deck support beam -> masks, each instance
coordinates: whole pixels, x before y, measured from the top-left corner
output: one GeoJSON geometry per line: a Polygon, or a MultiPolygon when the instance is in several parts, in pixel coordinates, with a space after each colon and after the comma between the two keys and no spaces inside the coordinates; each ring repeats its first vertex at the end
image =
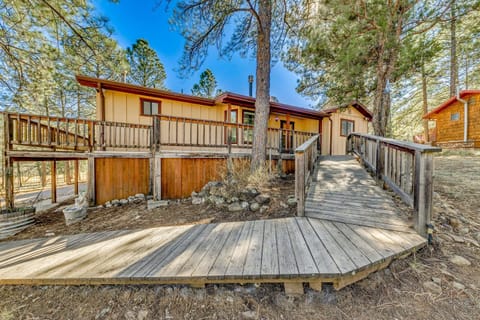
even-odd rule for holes
{"type": "Polygon", "coordinates": [[[285,294],[288,295],[302,295],[304,294],[304,290],[303,283],[301,282],[285,282],[284,284],[285,294]]]}
{"type": "Polygon", "coordinates": [[[74,194],[77,195],[79,194],[79,160],[77,159],[75,160],[74,161],[74,194]]]}
{"type": "Polygon", "coordinates": [[[92,156],[88,158],[88,170],[87,195],[88,202],[91,206],[96,204],[96,193],[95,186],[96,188],[95,178],[96,174],[95,169],[96,171],[95,164],[95,158],[92,156]]]}
{"type": "Polygon", "coordinates": [[[51,161],[51,203],[56,203],[57,201],[57,190],[56,171],[56,161],[54,160],[55,161],[51,161]]]}
{"type": "Polygon", "coordinates": [[[161,182],[162,176],[161,172],[162,168],[162,158],[158,157],[154,157],[151,162],[151,166],[153,161],[153,175],[152,173],[153,178],[152,185],[153,189],[152,191],[154,199],[158,201],[162,199],[162,195],[161,182]]]}

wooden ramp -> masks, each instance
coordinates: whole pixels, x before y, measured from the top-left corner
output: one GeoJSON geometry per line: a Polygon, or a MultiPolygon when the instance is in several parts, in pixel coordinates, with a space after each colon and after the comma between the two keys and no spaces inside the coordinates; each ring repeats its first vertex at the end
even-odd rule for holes
{"type": "Polygon", "coordinates": [[[312,218],[316,218],[329,221],[346,223],[398,231],[413,232],[412,223],[401,217],[397,207],[390,196],[376,184],[374,180],[358,162],[352,156],[331,156],[322,157],[313,178],[312,185],[306,197],[305,210],[305,215],[312,218]]]}
{"type": "Polygon", "coordinates": [[[333,283],[337,289],[365,277],[370,273],[386,266],[396,257],[410,253],[425,245],[425,240],[416,234],[308,218],[286,218],[282,219],[167,227],[138,230],[102,232],[4,243],[0,243],[0,284],[60,284],[64,285],[97,284],[142,284],[146,283],[203,285],[207,283],[243,283],[282,282],[289,292],[303,292],[303,283],[309,283],[312,288],[320,289],[322,283],[333,283]]]}

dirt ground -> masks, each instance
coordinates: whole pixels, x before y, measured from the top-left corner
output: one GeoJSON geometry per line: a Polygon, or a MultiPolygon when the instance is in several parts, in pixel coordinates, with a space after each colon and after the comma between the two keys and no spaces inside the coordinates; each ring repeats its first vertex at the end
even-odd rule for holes
{"type": "MultiPolygon", "coordinates": [[[[480,156],[444,155],[435,158],[435,174],[434,217],[436,228],[434,245],[424,249],[413,256],[393,262],[389,268],[371,275],[366,279],[337,292],[328,287],[320,292],[309,291],[303,296],[290,297],[285,295],[281,285],[242,286],[236,285],[208,286],[205,290],[179,286],[83,286],[79,287],[47,286],[34,287],[22,286],[0,286],[0,319],[480,319],[480,313],[480,226],[480,156]],[[459,266],[449,260],[455,255],[460,255],[471,262],[471,266],[459,266]],[[433,279],[437,284],[436,290],[428,289],[433,279]]],[[[92,211],[88,218],[97,221],[84,226],[78,225],[75,230],[62,227],[55,222],[39,226],[42,230],[28,233],[28,237],[43,235],[47,232],[72,233],[123,227],[133,228],[151,226],[151,221],[156,221],[154,225],[184,223],[188,221],[223,221],[250,218],[239,215],[226,217],[210,212],[207,206],[200,207],[203,213],[189,210],[186,203],[172,205],[177,210],[166,209],[168,213],[165,218],[146,219],[149,215],[141,206],[108,211],[92,211]],[[122,222],[100,226],[107,214],[111,216],[110,221],[122,218],[122,222]]],[[[286,188],[288,194],[294,193],[291,182],[280,188],[286,188]]],[[[264,217],[273,217],[280,213],[274,210],[264,217]]],[[[162,209],[154,215],[161,216],[162,209]]],[[[55,215],[49,219],[59,219],[55,215]]]]}

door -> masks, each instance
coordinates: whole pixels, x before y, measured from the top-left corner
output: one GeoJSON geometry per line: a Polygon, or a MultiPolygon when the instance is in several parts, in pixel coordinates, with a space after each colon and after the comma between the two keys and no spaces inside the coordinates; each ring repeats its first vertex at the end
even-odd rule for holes
{"type": "Polygon", "coordinates": [[[291,120],[290,123],[288,130],[287,129],[287,121],[285,120],[281,120],[280,123],[280,127],[282,130],[281,146],[282,152],[287,153],[293,153],[293,132],[295,129],[295,123],[291,120]]]}

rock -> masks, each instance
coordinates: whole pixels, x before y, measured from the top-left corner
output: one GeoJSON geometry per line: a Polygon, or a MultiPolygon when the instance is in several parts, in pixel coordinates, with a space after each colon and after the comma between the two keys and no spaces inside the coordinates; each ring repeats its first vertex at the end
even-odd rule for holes
{"type": "Polygon", "coordinates": [[[238,202],[239,200],[239,198],[234,196],[235,197],[233,197],[230,199],[231,203],[238,202]]]}
{"type": "Polygon", "coordinates": [[[249,201],[257,196],[259,193],[256,189],[252,188],[246,188],[240,192],[240,194],[239,198],[244,201],[249,201]]]}
{"type": "Polygon", "coordinates": [[[280,207],[284,208],[288,208],[289,207],[285,202],[281,201],[280,200],[279,206],[280,204],[280,207]]]}
{"type": "Polygon", "coordinates": [[[244,210],[249,208],[249,203],[246,201],[242,201],[240,204],[240,205],[244,210]]]}
{"type": "Polygon", "coordinates": [[[295,197],[289,197],[287,200],[287,205],[291,207],[293,207],[297,205],[297,201],[295,197]]]}
{"type": "Polygon", "coordinates": [[[206,200],[202,197],[196,196],[192,196],[192,204],[195,205],[199,205],[204,203],[205,201],[206,200]]]}
{"type": "Polygon", "coordinates": [[[253,212],[255,212],[259,210],[260,209],[260,205],[256,202],[252,202],[250,205],[250,210],[253,212]]]}
{"type": "Polygon", "coordinates": [[[159,201],[153,200],[148,200],[147,203],[147,208],[148,210],[164,206],[168,206],[169,202],[168,200],[157,200],[159,201]]]}
{"type": "Polygon", "coordinates": [[[213,195],[208,198],[209,202],[215,204],[216,206],[220,206],[224,204],[225,203],[225,199],[224,198],[220,196],[215,196],[213,195]]]}
{"type": "Polygon", "coordinates": [[[431,279],[435,284],[440,285],[441,285],[442,281],[441,278],[436,277],[432,277],[431,279]]]}
{"type": "Polygon", "coordinates": [[[95,209],[101,209],[105,207],[103,205],[99,205],[95,207],[97,208],[95,209]]]}
{"type": "Polygon", "coordinates": [[[136,201],[134,200],[138,200],[133,196],[129,196],[127,199],[129,203],[132,203],[136,201]]]}
{"type": "Polygon", "coordinates": [[[242,211],[244,208],[239,204],[241,203],[235,202],[231,203],[228,207],[228,211],[231,212],[235,212],[242,211]]]}
{"type": "Polygon", "coordinates": [[[112,206],[111,201],[107,201],[106,203],[105,201],[105,207],[107,207],[107,208],[112,206]]]}
{"type": "Polygon", "coordinates": [[[244,311],[246,312],[242,312],[242,314],[241,314],[244,319],[257,319],[257,313],[254,311],[244,311]]]}
{"type": "Polygon", "coordinates": [[[192,198],[197,197],[199,196],[197,192],[193,191],[192,190],[191,196],[192,198]]]}
{"type": "Polygon", "coordinates": [[[461,223],[459,219],[450,217],[448,222],[452,227],[456,229],[457,228],[459,227],[461,223]]]}
{"type": "Polygon", "coordinates": [[[260,214],[264,214],[269,208],[270,207],[266,205],[262,205],[264,206],[261,206],[259,212],[260,214]]]}
{"type": "Polygon", "coordinates": [[[256,202],[262,205],[262,204],[266,204],[270,202],[271,198],[270,195],[266,194],[261,194],[257,196],[256,195],[255,200],[256,202]]]}
{"type": "Polygon", "coordinates": [[[145,199],[145,195],[142,193],[138,193],[137,195],[136,193],[134,197],[138,199],[144,200],[145,199]]]}
{"type": "Polygon", "coordinates": [[[113,206],[119,206],[120,205],[120,201],[117,199],[113,199],[115,200],[111,200],[112,207],[113,206]]]}
{"type": "Polygon", "coordinates": [[[205,193],[203,194],[208,194],[212,188],[220,187],[224,184],[222,182],[216,181],[211,181],[202,187],[201,192],[205,193]]]}
{"type": "Polygon", "coordinates": [[[462,284],[458,282],[454,281],[455,282],[452,282],[453,289],[454,288],[458,290],[465,290],[465,285],[462,284]]]}
{"type": "Polygon", "coordinates": [[[424,290],[425,288],[426,290],[436,294],[441,294],[442,292],[442,288],[437,284],[432,281],[427,281],[423,283],[424,290]]]}
{"type": "Polygon", "coordinates": [[[470,266],[471,264],[471,262],[465,258],[461,256],[457,255],[454,255],[448,260],[452,263],[459,266],[470,266]]]}
{"type": "Polygon", "coordinates": [[[119,200],[119,201],[121,205],[125,205],[129,203],[128,199],[123,199],[119,200]]]}

